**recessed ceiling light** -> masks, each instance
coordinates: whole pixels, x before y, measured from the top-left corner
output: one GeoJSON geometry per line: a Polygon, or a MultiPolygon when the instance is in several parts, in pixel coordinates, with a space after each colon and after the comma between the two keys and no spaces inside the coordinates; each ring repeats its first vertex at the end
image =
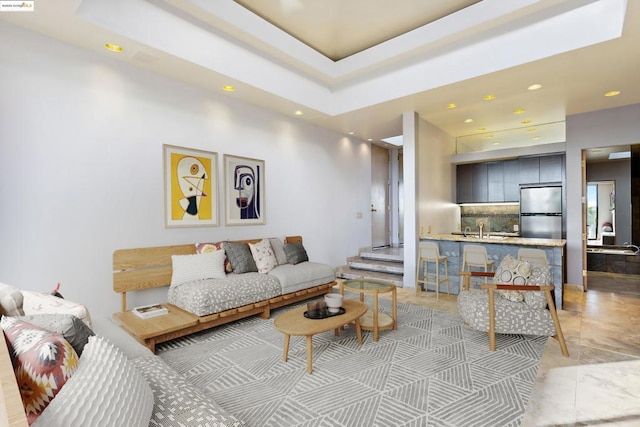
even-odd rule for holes
{"type": "Polygon", "coordinates": [[[522,114],[526,111],[523,109],[517,109],[513,111],[513,114],[522,114]]]}
{"type": "Polygon", "coordinates": [[[528,90],[533,91],[533,90],[537,90],[543,87],[542,86],[541,84],[533,84],[528,87],[528,90]]]}
{"type": "Polygon", "coordinates": [[[538,130],[535,128],[531,128],[527,129],[527,132],[535,132],[538,130]]]}
{"type": "Polygon", "coordinates": [[[486,129],[486,127],[480,127],[476,129],[479,131],[485,131],[486,129]]]}
{"type": "Polygon", "coordinates": [[[355,132],[351,131],[347,133],[350,135],[354,135],[355,132]]]}
{"type": "Polygon", "coordinates": [[[526,125],[531,123],[533,121],[529,120],[525,120],[521,122],[521,124],[526,125]]]}
{"type": "Polygon", "coordinates": [[[620,91],[615,90],[613,91],[606,92],[604,96],[609,97],[611,97],[616,96],[620,94],[620,91]]]}
{"type": "Polygon", "coordinates": [[[497,141],[495,143],[494,141],[492,145],[496,146],[501,144],[499,143],[501,142],[497,141]]]}
{"type": "Polygon", "coordinates": [[[541,136],[536,136],[532,137],[532,139],[537,140],[541,139],[541,136]]]}
{"type": "Polygon", "coordinates": [[[488,134],[490,135],[486,135],[485,138],[490,138],[488,139],[493,138],[496,136],[492,134],[488,134]]]}
{"type": "Polygon", "coordinates": [[[374,140],[372,138],[368,138],[368,139],[366,140],[370,142],[374,140]]]}
{"type": "Polygon", "coordinates": [[[224,85],[222,88],[224,91],[231,92],[235,91],[235,87],[234,87],[230,85],[224,85]]]}
{"type": "Polygon", "coordinates": [[[487,101],[492,100],[493,100],[497,97],[496,96],[492,94],[488,94],[483,97],[483,99],[487,101]]]}
{"type": "Polygon", "coordinates": [[[105,48],[111,51],[119,53],[123,52],[123,47],[119,45],[110,43],[105,43],[105,48]]]}
{"type": "Polygon", "coordinates": [[[471,118],[468,118],[464,120],[464,123],[472,123],[475,121],[471,118]]]}
{"type": "Polygon", "coordinates": [[[449,109],[453,109],[457,107],[457,104],[453,103],[450,103],[446,105],[445,108],[449,109]]]}
{"type": "Polygon", "coordinates": [[[297,116],[302,116],[304,113],[302,111],[298,110],[293,113],[297,116]]]}

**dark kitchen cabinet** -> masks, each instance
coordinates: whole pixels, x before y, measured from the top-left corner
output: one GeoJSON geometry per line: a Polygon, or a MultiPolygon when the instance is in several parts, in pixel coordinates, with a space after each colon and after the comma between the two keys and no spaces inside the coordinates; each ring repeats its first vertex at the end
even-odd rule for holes
{"type": "Polygon", "coordinates": [[[487,163],[479,163],[473,165],[472,193],[472,197],[474,202],[488,202],[488,188],[487,163]]]}
{"type": "Polygon", "coordinates": [[[562,174],[564,159],[564,155],[551,155],[549,156],[541,156],[539,159],[539,183],[556,182],[562,182],[562,174]]]}
{"type": "Polygon", "coordinates": [[[519,165],[519,184],[538,184],[540,181],[540,157],[522,157],[518,159],[519,165]]]}
{"type": "Polygon", "coordinates": [[[504,183],[505,185],[504,174],[504,162],[492,162],[487,164],[487,180],[488,184],[487,191],[488,196],[487,201],[490,202],[504,202],[505,198],[504,183]]]}
{"type": "Polygon", "coordinates": [[[457,185],[457,203],[510,202],[519,202],[520,196],[520,185],[562,182],[564,187],[565,181],[565,157],[563,153],[557,155],[521,157],[517,159],[472,164],[456,165],[457,185]]]}
{"type": "Polygon", "coordinates": [[[503,162],[504,182],[504,202],[518,202],[520,197],[519,164],[518,158],[513,160],[508,160],[503,162]]]}
{"type": "Polygon", "coordinates": [[[472,182],[473,180],[473,164],[463,164],[456,166],[456,178],[457,182],[456,186],[457,190],[457,203],[469,203],[473,202],[472,182]]]}

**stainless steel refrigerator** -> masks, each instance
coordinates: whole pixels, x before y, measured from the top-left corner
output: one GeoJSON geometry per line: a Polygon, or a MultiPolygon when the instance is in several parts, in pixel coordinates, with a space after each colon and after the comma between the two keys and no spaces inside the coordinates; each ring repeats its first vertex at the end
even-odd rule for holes
{"type": "Polygon", "coordinates": [[[562,239],[562,186],[545,186],[543,187],[521,187],[520,192],[520,237],[558,239],[562,239]]]}

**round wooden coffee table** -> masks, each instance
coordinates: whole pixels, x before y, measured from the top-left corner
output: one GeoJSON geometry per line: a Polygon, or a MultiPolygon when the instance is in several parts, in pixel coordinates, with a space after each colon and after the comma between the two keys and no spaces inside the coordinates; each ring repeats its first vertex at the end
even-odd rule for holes
{"type": "Polygon", "coordinates": [[[354,300],[343,300],[343,307],[346,313],[321,319],[311,319],[304,317],[304,312],[308,310],[306,305],[290,310],[276,317],[274,321],[274,326],[281,332],[285,334],[283,357],[285,363],[288,359],[288,353],[291,336],[306,336],[307,358],[307,371],[310,375],[312,371],[313,345],[312,340],[313,335],[333,330],[337,337],[341,327],[350,323],[355,323],[358,343],[362,345],[362,337],[359,319],[368,309],[367,305],[361,302],[354,300]]]}

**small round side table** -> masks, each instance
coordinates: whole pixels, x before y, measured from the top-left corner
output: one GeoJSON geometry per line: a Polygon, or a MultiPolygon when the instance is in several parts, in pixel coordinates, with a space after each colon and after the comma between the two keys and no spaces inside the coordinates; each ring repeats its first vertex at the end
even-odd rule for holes
{"type": "Polygon", "coordinates": [[[359,293],[361,302],[364,302],[364,297],[366,293],[372,295],[373,303],[373,309],[369,309],[360,320],[360,329],[373,331],[373,341],[377,343],[379,336],[379,331],[389,329],[397,330],[397,301],[396,288],[395,284],[386,281],[360,278],[361,279],[345,280],[340,283],[340,294],[344,295],[345,289],[354,292],[359,293]],[[379,312],[378,305],[378,295],[381,293],[388,293],[389,291],[392,295],[392,314],[390,317],[388,314],[379,312]]]}

